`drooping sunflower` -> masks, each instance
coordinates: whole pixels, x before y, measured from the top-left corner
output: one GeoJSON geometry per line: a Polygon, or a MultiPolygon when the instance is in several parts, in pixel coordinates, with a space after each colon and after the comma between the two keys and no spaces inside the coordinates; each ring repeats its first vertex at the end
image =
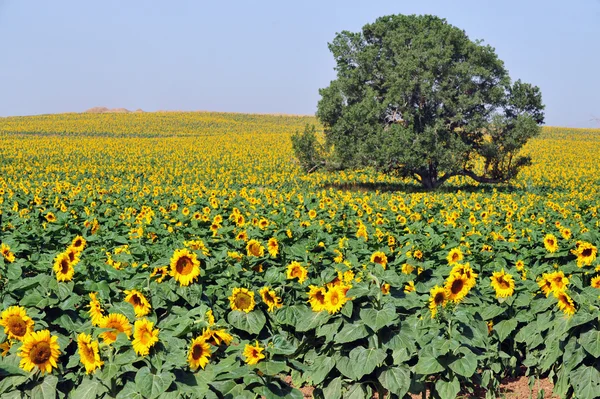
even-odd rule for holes
{"type": "Polygon", "coordinates": [[[7,244],[3,243],[1,244],[0,245],[0,252],[4,258],[7,262],[12,263],[15,261],[15,255],[11,252],[10,248],[7,244]]]}
{"type": "Polygon", "coordinates": [[[233,337],[224,329],[214,329],[206,328],[203,332],[202,336],[204,337],[205,341],[209,343],[214,346],[220,346],[222,342],[223,344],[228,345],[233,341],[233,337]]]}
{"type": "Polygon", "coordinates": [[[187,286],[195,280],[197,279],[200,274],[200,263],[195,253],[189,251],[187,248],[176,250],[173,254],[170,261],[171,275],[182,286],[187,286]]]}
{"type": "Polygon", "coordinates": [[[133,306],[136,317],[142,317],[148,314],[151,310],[151,306],[149,302],[143,294],[137,290],[123,290],[126,295],[124,300],[129,303],[133,306]]]}
{"type": "Polygon", "coordinates": [[[312,285],[309,286],[308,300],[314,312],[319,312],[325,310],[325,297],[326,291],[324,287],[320,287],[312,285]]]}
{"type": "Polygon", "coordinates": [[[273,312],[275,308],[282,308],[282,299],[277,296],[276,292],[268,287],[263,287],[259,292],[263,301],[268,307],[268,312],[273,312]]]}
{"type": "Polygon", "coordinates": [[[554,291],[561,291],[565,289],[566,289],[567,285],[569,285],[569,280],[564,274],[562,271],[557,271],[547,275],[547,277],[550,281],[551,285],[551,290],[554,291]]]}
{"type": "Polygon", "coordinates": [[[70,261],[68,254],[63,252],[56,256],[54,263],[53,270],[55,274],[58,281],[71,281],[74,274],[74,270],[73,266],[70,261]]]}
{"type": "Polygon", "coordinates": [[[495,289],[497,298],[503,298],[508,297],[513,295],[515,286],[514,280],[511,274],[506,273],[503,268],[500,272],[493,272],[493,275],[490,277],[491,281],[491,286],[495,289]]]}
{"type": "Polygon", "coordinates": [[[3,311],[0,317],[0,326],[4,326],[4,333],[11,339],[22,341],[27,334],[33,332],[34,322],[27,314],[25,308],[18,306],[11,306],[3,311]]]}
{"type": "Polygon", "coordinates": [[[121,314],[115,313],[111,313],[102,319],[99,327],[102,328],[111,329],[100,334],[100,336],[106,344],[110,344],[116,341],[118,333],[124,333],[129,339],[131,335],[131,326],[129,322],[125,316],[121,314]]]}
{"type": "Polygon", "coordinates": [[[388,261],[387,257],[384,252],[380,251],[376,251],[371,255],[370,260],[373,264],[374,263],[381,265],[385,270],[387,265],[388,261]]]}
{"type": "Polygon", "coordinates": [[[469,279],[465,275],[456,273],[449,276],[445,283],[446,295],[448,299],[458,304],[467,295],[470,290],[470,286],[469,279]]]}
{"type": "Polygon", "coordinates": [[[558,308],[563,311],[566,315],[570,316],[574,314],[576,310],[574,303],[570,296],[564,291],[554,291],[554,295],[558,301],[558,308]]]}
{"type": "Polygon", "coordinates": [[[247,242],[246,250],[247,252],[247,256],[261,257],[264,256],[264,248],[260,242],[254,239],[252,239],[247,242]]]}
{"type": "Polygon", "coordinates": [[[591,279],[591,283],[590,285],[595,288],[600,288],[600,276],[596,276],[591,279]]]}
{"type": "Polygon", "coordinates": [[[576,249],[570,251],[577,256],[577,263],[578,267],[588,266],[592,264],[596,260],[597,252],[597,248],[589,242],[577,241],[576,245],[576,249]]]}
{"type": "Polygon", "coordinates": [[[324,310],[331,314],[334,314],[340,311],[343,306],[349,299],[346,297],[344,288],[340,285],[330,285],[327,290],[324,297],[324,310]]]}
{"type": "Polygon", "coordinates": [[[448,301],[447,292],[444,287],[440,287],[436,285],[430,291],[429,308],[431,313],[431,317],[434,318],[437,313],[438,306],[446,306],[448,301]]]}
{"type": "Polygon", "coordinates": [[[36,366],[42,373],[50,373],[53,367],[57,368],[57,360],[60,354],[60,349],[57,336],[52,336],[49,330],[40,330],[42,331],[32,332],[24,337],[22,346],[19,349],[19,356],[22,358],[20,362],[20,367],[26,371],[31,371],[36,366]]]}
{"type": "Polygon", "coordinates": [[[93,292],[89,293],[90,301],[88,307],[90,308],[88,312],[90,316],[92,324],[97,327],[103,323],[104,316],[104,312],[100,303],[97,298],[97,293],[93,292]]]}
{"type": "Polygon", "coordinates": [[[158,341],[159,330],[156,328],[154,328],[154,323],[144,318],[137,320],[134,324],[134,329],[132,345],[135,352],[139,355],[144,356],[148,355],[151,347],[155,345],[158,341]]]}
{"type": "Polygon", "coordinates": [[[552,234],[547,234],[544,238],[543,242],[545,247],[548,252],[553,253],[557,251],[558,249],[558,242],[556,237],[552,234]]]}
{"type": "Polygon", "coordinates": [[[287,279],[292,279],[297,278],[299,283],[303,283],[307,278],[308,272],[306,268],[302,266],[299,262],[295,261],[292,261],[287,267],[287,279]]]}
{"type": "Polygon", "coordinates": [[[78,235],[73,239],[71,245],[68,247],[74,249],[76,252],[81,253],[84,249],[86,245],[86,241],[82,236],[78,235]]]}
{"type": "Polygon", "coordinates": [[[100,357],[99,352],[98,341],[92,339],[91,335],[80,333],[77,340],[78,346],[78,350],[80,357],[80,362],[84,365],[87,374],[93,373],[104,364],[100,357]]]}
{"type": "Polygon", "coordinates": [[[274,237],[273,237],[268,240],[267,245],[267,249],[269,253],[272,257],[276,257],[278,255],[279,251],[279,244],[276,238],[274,237]]]}
{"type": "Polygon", "coordinates": [[[449,252],[446,258],[448,262],[450,265],[454,265],[461,261],[464,257],[462,251],[458,248],[454,248],[449,251],[449,252]]]}
{"type": "Polygon", "coordinates": [[[245,348],[243,353],[245,358],[245,362],[250,365],[255,365],[261,360],[265,358],[265,356],[262,352],[265,350],[259,344],[257,340],[255,345],[246,344],[245,348]]]}
{"type": "Polygon", "coordinates": [[[188,363],[191,369],[195,370],[200,366],[203,370],[208,363],[211,355],[211,350],[209,344],[205,340],[203,336],[199,336],[193,340],[190,346],[188,354],[188,363]]]}
{"type": "Polygon", "coordinates": [[[232,310],[243,311],[248,313],[254,309],[255,305],[254,292],[249,290],[245,288],[233,288],[232,294],[229,298],[230,302],[230,306],[232,310]]]}

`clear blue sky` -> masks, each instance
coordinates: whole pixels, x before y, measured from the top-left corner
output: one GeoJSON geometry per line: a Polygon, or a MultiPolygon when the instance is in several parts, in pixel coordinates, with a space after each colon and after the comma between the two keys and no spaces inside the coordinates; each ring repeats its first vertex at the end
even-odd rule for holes
{"type": "Polygon", "coordinates": [[[560,0],[451,1],[443,0],[349,1],[328,0],[276,1],[176,1],[0,0],[0,116],[81,111],[94,106],[120,107],[149,110],[203,110],[248,112],[314,114],[319,97],[317,89],[327,86],[335,76],[333,59],[326,46],[338,31],[355,31],[380,16],[391,14],[434,14],[465,30],[472,39],[481,39],[493,46],[513,77],[540,86],[546,105],[546,124],[579,127],[600,127],[592,118],[600,118],[600,0],[560,0]]]}

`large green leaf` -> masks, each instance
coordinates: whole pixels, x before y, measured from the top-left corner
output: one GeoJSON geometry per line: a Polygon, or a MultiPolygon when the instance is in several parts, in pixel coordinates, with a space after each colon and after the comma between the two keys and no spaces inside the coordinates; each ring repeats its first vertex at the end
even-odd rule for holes
{"type": "Polygon", "coordinates": [[[394,307],[390,305],[391,306],[385,306],[382,310],[368,309],[361,309],[360,314],[361,319],[364,323],[366,325],[374,331],[377,331],[382,328],[395,322],[399,318],[394,307]]]}
{"type": "Polygon", "coordinates": [[[31,391],[31,399],[52,399],[56,398],[56,387],[59,379],[55,376],[50,374],[45,376],[41,383],[35,386],[31,391]]]}
{"type": "Polygon", "coordinates": [[[158,374],[153,374],[148,367],[144,367],[137,371],[135,378],[135,382],[136,388],[145,398],[152,399],[160,397],[160,395],[168,389],[174,379],[173,374],[166,372],[162,372],[158,374]]]}
{"type": "Polygon", "coordinates": [[[344,327],[336,334],[334,338],[335,342],[341,344],[345,343],[352,342],[365,337],[369,334],[367,329],[362,322],[358,322],[351,324],[349,323],[344,325],[344,327]]]}
{"type": "Polygon", "coordinates": [[[595,358],[600,358],[600,331],[596,330],[592,330],[582,334],[579,339],[579,342],[587,352],[595,358]]]}
{"type": "Polygon", "coordinates": [[[334,379],[323,389],[323,392],[324,398],[329,399],[339,399],[341,398],[342,390],[342,381],[341,377],[338,377],[334,379]]]}
{"type": "Polygon", "coordinates": [[[228,316],[228,322],[234,327],[240,330],[245,331],[249,333],[255,334],[259,334],[266,323],[266,319],[262,311],[256,310],[248,313],[240,311],[231,311],[228,316]]]}
{"type": "Polygon", "coordinates": [[[309,375],[313,385],[318,385],[324,380],[335,365],[335,361],[333,357],[323,355],[319,357],[314,359],[313,365],[309,368],[308,375],[309,375]]]}
{"type": "Polygon", "coordinates": [[[90,379],[84,378],[72,395],[72,399],[92,399],[106,391],[106,388],[97,380],[90,379]]]}
{"type": "Polygon", "coordinates": [[[463,347],[458,351],[463,355],[449,364],[450,369],[459,375],[469,378],[471,378],[475,372],[477,367],[477,358],[475,354],[468,349],[463,347]]]}
{"type": "Polygon", "coordinates": [[[304,332],[312,330],[324,324],[330,319],[330,315],[326,312],[323,311],[319,312],[314,312],[309,308],[305,307],[298,312],[296,326],[296,331],[300,332],[304,332]]]}
{"type": "Polygon", "coordinates": [[[509,335],[515,333],[515,328],[517,327],[518,321],[514,318],[512,319],[504,320],[493,326],[499,337],[500,342],[504,341],[509,335]]]}
{"type": "Polygon", "coordinates": [[[444,370],[444,366],[438,361],[438,359],[431,355],[420,355],[417,363],[415,367],[415,373],[427,376],[433,374],[438,373],[444,370]]]}
{"type": "Polygon", "coordinates": [[[600,371],[594,367],[588,366],[581,366],[571,372],[570,377],[577,399],[590,399],[597,398],[600,392],[600,371]]]}
{"type": "Polygon", "coordinates": [[[360,346],[355,348],[350,352],[349,357],[351,365],[354,371],[354,375],[359,379],[364,375],[372,373],[378,365],[379,365],[384,361],[387,356],[386,352],[383,349],[367,348],[360,346]]]}
{"type": "Polygon", "coordinates": [[[379,380],[382,386],[392,393],[396,395],[401,398],[407,393],[410,387],[411,380],[410,375],[410,370],[405,366],[396,366],[385,370],[379,375],[379,380]]]}
{"type": "Polygon", "coordinates": [[[441,399],[456,399],[457,395],[460,390],[460,384],[458,378],[454,378],[449,382],[443,379],[439,379],[435,384],[435,388],[441,399]]]}

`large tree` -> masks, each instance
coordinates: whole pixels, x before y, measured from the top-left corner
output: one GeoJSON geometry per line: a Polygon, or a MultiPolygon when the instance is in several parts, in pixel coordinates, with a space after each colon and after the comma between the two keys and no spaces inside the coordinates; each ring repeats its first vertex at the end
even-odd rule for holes
{"type": "Polygon", "coordinates": [[[337,78],[320,91],[317,116],[324,128],[326,151],[319,150],[314,129],[309,129],[293,138],[294,151],[306,170],[313,170],[323,164],[338,169],[372,167],[382,171],[415,178],[427,189],[436,188],[452,176],[466,176],[483,183],[503,182],[515,176],[521,167],[529,163],[531,159],[517,155],[527,140],[539,133],[544,117],[540,89],[519,80],[512,83],[507,71],[491,46],[470,40],[464,31],[435,16],[392,15],[380,18],[357,33],[345,31],[338,33],[329,46],[336,63],[337,78]]]}

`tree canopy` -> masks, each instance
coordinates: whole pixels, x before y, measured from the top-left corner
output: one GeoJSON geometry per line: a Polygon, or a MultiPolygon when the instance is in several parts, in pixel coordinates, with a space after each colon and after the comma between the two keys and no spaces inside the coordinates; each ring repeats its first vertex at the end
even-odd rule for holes
{"type": "Polygon", "coordinates": [[[320,91],[321,98],[318,103],[317,116],[324,128],[325,142],[322,147],[312,127],[293,137],[293,144],[296,155],[305,169],[311,171],[321,166],[336,169],[373,167],[387,173],[395,173],[404,177],[413,177],[428,189],[436,188],[453,176],[467,176],[479,182],[492,183],[508,181],[531,159],[518,154],[525,143],[539,132],[544,119],[542,99],[539,88],[519,80],[512,82],[504,65],[491,46],[470,39],[464,31],[435,16],[392,15],[379,18],[356,33],[345,31],[337,34],[329,46],[336,63],[337,78],[320,91]]]}

